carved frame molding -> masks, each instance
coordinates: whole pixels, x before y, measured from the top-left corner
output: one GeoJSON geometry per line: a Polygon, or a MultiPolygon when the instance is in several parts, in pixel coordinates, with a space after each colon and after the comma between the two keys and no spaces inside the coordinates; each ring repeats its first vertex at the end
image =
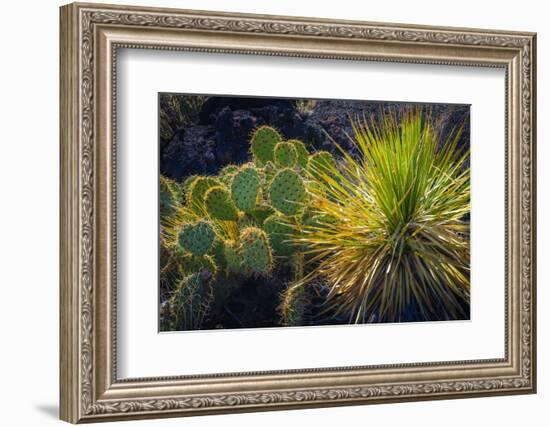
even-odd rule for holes
{"type": "Polygon", "coordinates": [[[343,21],[85,4],[71,4],[61,8],[61,292],[61,419],[75,422],[352,404],[478,396],[505,393],[533,393],[536,388],[535,281],[535,195],[535,34],[343,21]],[[251,373],[119,381],[116,377],[116,288],[110,281],[116,279],[116,234],[112,225],[116,214],[113,201],[117,191],[113,179],[116,161],[113,149],[116,120],[116,50],[121,47],[348,59],[460,65],[504,67],[507,73],[507,206],[507,309],[506,358],[495,360],[251,373]]]}

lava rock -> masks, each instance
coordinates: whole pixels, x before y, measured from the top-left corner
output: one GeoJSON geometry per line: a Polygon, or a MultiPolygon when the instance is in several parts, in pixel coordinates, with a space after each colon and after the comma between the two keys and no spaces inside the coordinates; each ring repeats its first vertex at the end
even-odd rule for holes
{"type": "Polygon", "coordinates": [[[258,119],[246,110],[239,110],[233,111],[229,106],[225,106],[217,114],[212,116],[215,120],[214,128],[215,136],[215,152],[217,160],[220,165],[226,165],[230,163],[242,163],[247,161],[250,156],[248,146],[248,142],[253,129],[258,126],[258,119]]]}
{"type": "MultiPolygon", "coordinates": [[[[299,113],[293,99],[220,96],[214,96],[206,99],[197,115],[196,124],[185,126],[177,121],[177,117],[170,104],[161,102],[160,144],[161,156],[161,172],[169,177],[180,181],[190,174],[214,174],[229,163],[240,164],[250,160],[249,147],[250,136],[254,128],[265,124],[274,127],[287,139],[297,138],[305,142],[310,151],[323,150],[340,155],[335,143],[353,155],[354,149],[349,137],[353,132],[350,119],[374,118],[381,117],[381,113],[399,113],[404,104],[393,102],[380,102],[345,100],[318,100],[310,111],[299,113]]],[[[470,118],[468,105],[448,104],[423,104],[423,110],[427,113],[431,112],[432,119],[438,121],[440,132],[440,139],[443,143],[459,126],[463,125],[463,130],[459,140],[459,146],[466,146],[470,137],[470,118]]]]}
{"type": "Polygon", "coordinates": [[[215,132],[212,126],[193,126],[186,129],[177,129],[173,138],[161,151],[160,171],[164,175],[177,181],[181,181],[186,177],[193,174],[212,174],[218,171],[218,163],[214,152],[215,148],[215,132]]]}

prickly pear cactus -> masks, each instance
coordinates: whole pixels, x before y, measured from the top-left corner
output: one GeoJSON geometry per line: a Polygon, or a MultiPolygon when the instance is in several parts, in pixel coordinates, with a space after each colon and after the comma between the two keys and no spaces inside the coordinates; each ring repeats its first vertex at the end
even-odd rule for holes
{"type": "Polygon", "coordinates": [[[262,182],[266,183],[267,184],[271,182],[276,173],[277,173],[278,169],[273,162],[270,161],[266,163],[264,167],[260,169],[260,170],[262,174],[262,182]]]}
{"type": "Polygon", "coordinates": [[[190,253],[185,253],[179,260],[182,273],[186,275],[197,273],[204,269],[208,270],[211,274],[215,274],[217,271],[217,267],[215,262],[212,256],[208,255],[200,256],[196,256],[190,253]]]}
{"type": "Polygon", "coordinates": [[[289,256],[295,252],[295,246],[291,240],[294,235],[294,227],[279,215],[275,214],[266,219],[263,225],[263,227],[267,234],[275,256],[289,256]]]}
{"type": "Polygon", "coordinates": [[[295,278],[297,282],[289,284],[282,294],[282,300],[279,309],[281,316],[282,324],[286,326],[300,326],[304,324],[306,313],[306,309],[308,305],[308,301],[305,289],[305,287],[298,282],[303,278],[304,272],[304,257],[302,253],[297,252],[290,257],[290,265],[294,274],[295,278]]]}
{"type": "Polygon", "coordinates": [[[257,170],[253,167],[247,166],[240,169],[233,177],[231,185],[231,196],[237,208],[245,212],[250,213],[254,210],[257,201],[260,188],[260,181],[257,170]]]}
{"type": "Polygon", "coordinates": [[[200,176],[195,178],[191,184],[187,193],[188,195],[187,201],[189,206],[195,213],[199,215],[203,215],[205,210],[204,201],[205,195],[208,190],[213,187],[219,185],[218,181],[211,177],[200,176]]]}
{"type": "Polygon", "coordinates": [[[263,205],[258,205],[251,213],[251,215],[258,224],[262,225],[268,217],[275,213],[275,210],[270,206],[266,204],[261,204],[263,205]]]}
{"type": "Polygon", "coordinates": [[[161,218],[165,218],[171,216],[176,212],[178,203],[178,194],[175,188],[175,184],[168,179],[161,175],[159,185],[160,212],[161,218]]]}
{"type": "Polygon", "coordinates": [[[179,243],[181,247],[196,256],[200,257],[206,254],[211,248],[215,238],[215,234],[211,224],[204,220],[200,220],[194,223],[185,223],[182,228],[179,235],[179,243]]]}
{"type": "Polygon", "coordinates": [[[178,247],[167,246],[165,239],[161,237],[159,251],[159,262],[160,272],[159,276],[160,286],[166,288],[170,288],[178,281],[182,278],[182,272],[180,266],[181,259],[184,255],[184,251],[178,247]]]}
{"type": "Polygon", "coordinates": [[[226,175],[230,175],[235,173],[238,172],[239,168],[237,165],[233,164],[230,164],[221,169],[220,174],[221,176],[226,175]]]}
{"type": "Polygon", "coordinates": [[[284,141],[276,130],[268,126],[261,126],[254,131],[250,142],[253,161],[243,165],[227,165],[215,176],[191,176],[181,184],[161,179],[161,214],[175,210],[175,214],[163,222],[162,237],[166,241],[161,248],[161,280],[163,304],[160,315],[170,318],[169,330],[200,329],[207,313],[211,313],[211,320],[224,310],[227,298],[253,276],[268,276],[259,282],[268,281],[275,270],[294,283],[276,290],[281,296],[279,308],[284,325],[298,325],[307,324],[310,293],[304,286],[297,286],[304,275],[303,269],[304,259],[300,237],[309,232],[315,232],[323,227],[335,227],[328,218],[321,218],[315,207],[317,193],[312,188],[319,173],[327,175],[336,164],[329,152],[321,152],[311,155],[302,141],[295,139],[284,141]]]}
{"type": "Polygon", "coordinates": [[[209,252],[208,253],[212,258],[216,267],[216,271],[223,270],[226,266],[224,242],[221,238],[217,237],[216,238],[213,243],[209,252]]]}
{"type": "Polygon", "coordinates": [[[168,326],[167,330],[193,330],[200,329],[204,322],[209,311],[212,300],[212,288],[211,284],[212,274],[207,271],[203,271],[187,276],[180,281],[168,302],[167,307],[163,311],[168,319],[166,323],[168,326]]]}
{"type": "Polygon", "coordinates": [[[308,172],[314,177],[318,179],[322,179],[323,175],[332,175],[332,171],[336,170],[336,163],[333,157],[329,152],[324,151],[320,151],[309,157],[307,168],[308,172]]]}
{"type": "Polygon", "coordinates": [[[205,206],[208,213],[211,217],[219,220],[232,221],[236,221],[238,217],[238,213],[228,190],[221,186],[215,186],[208,190],[205,195],[205,206]]]}
{"type": "Polygon", "coordinates": [[[191,187],[194,182],[198,177],[197,175],[190,175],[185,179],[181,185],[182,192],[186,194],[184,195],[188,195],[191,187]]]}
{"type": "Polygon", "coordinates": [[[280,307],[281,319],[284,326],[302,326],[304,322],[304,318],[307,305],[306,300],[305,290],[303,286],[296,286],[291,285],[282,293],[282,301],[280,307]]]}
{"type": "Polygon", "coordinates": [[[274,161],[276,166],[280,168],[291,168],[295,166],[297,161],[298,154],[293,144],[287,142],[281,141],[275,146],[274,153],[274,161]]]}
{"type": "Polygon", "coordinates": [[[297,153],[297,164],[303,169],[307,168],[307,164],[309,159],[309,153],[305,145],[301,140],[295,139],[290,139],[292,140],[288,140],[288,143],[292,144],[294,147],[297,153]]]}
{"type": "Polygon", "coordinates": [[[251,140],[251,151],[255,161],[258,166],[264,166],[266,162],[274,160],[274,150],[277,143],[281,140],[281,136],[274,128],[267,126],[261,126],[254,131],[251,140]]]}
{"type": "Polygon", "coordinates": [[[239,249],[237,245],[234,241],[224,241],[224,255],[228,271],[235,273],[242,273],[243,269],[242,262],[242,258],[239,252],[239,249]]]}
{"type": "Polygon", "coordinates": [[[240,254],[242,259],[242,263],[244,270],[256,275],[267,275],[271,272],[273,265],[272,252],[266,233],[261,229],[254,227],[249,227],[242,230],[240,237],[240,254]]]}
{"type": "Polygon", "coordinates": [[[269,194],[272,206],[282,214],[292,216],[297,214],[306,201],[307,195],[303,181],[299,174],[290,169],[283,169],[278,172],[271,182],[269,189],[269,194]]]}
{"type": "Polygon", "coordinates": [[[219,176],[219,180],[228,187],[230,187],[231,182],[234,175],[239,171],[239,167],[237,165],[231,164],[226,166],[220,171],[219,176]]]}

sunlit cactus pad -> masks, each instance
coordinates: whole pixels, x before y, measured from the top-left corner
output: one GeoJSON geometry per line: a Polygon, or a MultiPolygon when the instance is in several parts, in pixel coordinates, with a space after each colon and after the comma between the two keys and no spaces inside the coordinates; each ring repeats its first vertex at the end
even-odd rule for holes
{"type": "Polygon", "coordinates": [[[274,153],[274,161],[276,166],[282,168],[291,168],[295,166],[297,161],[298,155],[297,151],[293,144],[288,142],[282,141],[275,146],[274,153]]]}
{"type": "Polygon", "coordinates": [[[204,212],[204,198],[207,191],[211,188],[220,184],[218,182],[216,179],[209,177],[195,177],[189,187],[187,202],[189,207],[196,213],[200,215],[204,212]]]}
{"type": "Polygon", "coordinates": [[[274,161],[274,150],[277,143],[281,140],[281,136],[274,128],[267,126],[261,126],[254,131],[251,140],[251,151],[256,162],[259,166],[263,166],[269,161],[274,161]]]}
{"type": "Polygon", "coordinates": [[[262,230],[254,227],[250,227],[245,229],[241,232],[240,239],[241,243],[240,252],[242,260],[242,264],[244,268],[250,270],[252,273],[260,275],[265,275],[269,274],[273,266],[273,263],[271,250],[266,233],[262,230]]]}
{"type": "Polygon", "coordinates": [[[252,167],[244,167],[233,176],[231,187],[231,196],[236,206],[241,210],[248,213],[252,212],[256,205],[258,195],[260,188],[260,180],[256,169],[252,167]]]}
{"type": "Polygon", "coordinates": [[[221,186],[215,186],[208,190],[205,195],[205,206],[207,211],[213,218],[221,220],[234,221],[238,218],[238,213],[228,190],[221,186]]]}
{"type": "Polygon", "coordinates": [[[289,169],[284,169],[279,171],[271,183],[269,192],[271,202],[274,208],[285,215],[296,215],[304,205],[307,196],[304,184],[302,179],[298,173],[289,169]]]}

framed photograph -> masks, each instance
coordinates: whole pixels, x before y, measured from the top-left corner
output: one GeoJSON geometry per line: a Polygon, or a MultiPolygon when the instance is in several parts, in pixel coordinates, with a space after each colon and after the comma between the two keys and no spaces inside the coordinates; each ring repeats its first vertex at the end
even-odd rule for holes
{"type": "Polygon", "coordinates": [[[61,7],[61,216],[60,351],[61,419],[74,423],[85,422],[528,393],[536,392],[536,209],[535,154],[536,36],[532,33],[433,27],[76,3],[61,7]]]}

